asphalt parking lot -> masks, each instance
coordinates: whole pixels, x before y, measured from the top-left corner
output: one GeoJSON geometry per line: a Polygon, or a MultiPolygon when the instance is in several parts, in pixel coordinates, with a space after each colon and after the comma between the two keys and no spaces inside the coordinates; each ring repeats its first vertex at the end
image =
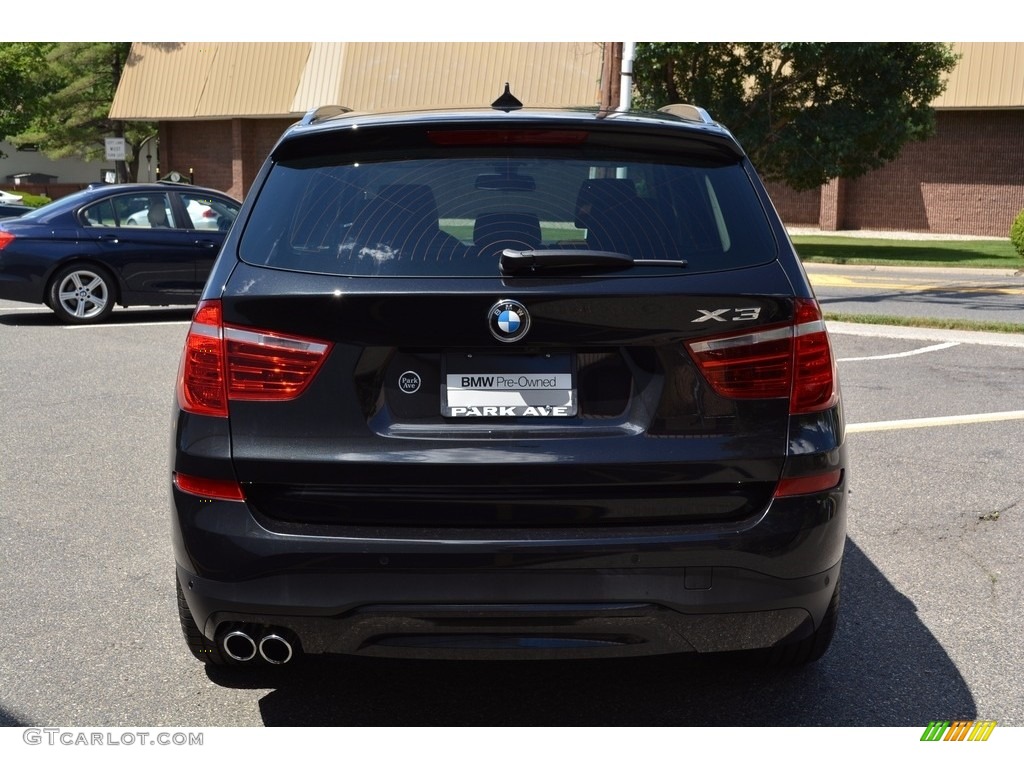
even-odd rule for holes
{"type": "Polygon", "coordinates": [[[923,726],[935,719],[991,719],[1003,726],[1024,726],[1023,562],[1019,554],[1024,526],[1024,353],[1024,339],[923,332],[921,338],[873,336],[871,326],[833,328],[850,429],[852,488],[842,611],[837,639],[821,663],[795,672],[751,670],[721,659],[546,663],[464,663],[329,659],[262,673],[208,672],[187,653],[178,628],[169,537],[168,460],[173,383],[189,310],[118,311],[103,327],[60,327],[48,310],[0,302],[0,524],[3,633],[0,637],[0,726],[493,725],[736,725],[923,726]]]}

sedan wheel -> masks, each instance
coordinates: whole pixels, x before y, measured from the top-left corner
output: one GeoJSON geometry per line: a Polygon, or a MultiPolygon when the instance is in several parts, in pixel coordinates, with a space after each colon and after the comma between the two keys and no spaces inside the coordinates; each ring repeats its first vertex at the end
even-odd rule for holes
{"type": "Polygon", "coordinates": [[[106,272],[97,267],[72,265],[59,271],[52,282],[50,290],[50,304],[54,311],[66,323],[86,323],[99,321],[107,316],[113,309],[114,299],[112,291],[112,280],[106,272]]]}

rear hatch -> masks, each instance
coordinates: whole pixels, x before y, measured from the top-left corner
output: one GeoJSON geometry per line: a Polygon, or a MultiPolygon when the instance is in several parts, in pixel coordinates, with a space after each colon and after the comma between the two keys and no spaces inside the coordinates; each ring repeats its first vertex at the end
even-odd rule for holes
{"type": "Polygon", "coordinates": [[[271,526],[339,526],[467,529],[734,523],[758,514],[770,502],[786,462],[790,413],[827,402],[813,376],[793,385],[801,357],[821,345],[825,331],[814,301],[796,298],[745,160],[721,141],[679,140],[672,155],[662,134],[640,143],[634,131],[498,124],[485,130],[465,125],[324,133],[280,146],[266,172],[241,235],[229,242],[240,258],[219,299],[204,304],[222,326],[233,459],[237,478],[253,511],[271,526]]]}

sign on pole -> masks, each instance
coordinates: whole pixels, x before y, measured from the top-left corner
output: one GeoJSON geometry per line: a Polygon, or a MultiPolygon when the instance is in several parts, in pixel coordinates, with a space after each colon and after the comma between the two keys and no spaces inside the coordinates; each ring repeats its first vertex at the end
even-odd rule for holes
{"type": "Polygon", "coordinates": [[[126,143],[124,138],[105,138],[106,160],[113,161],[124,161],[126,158],[126,143]]]}

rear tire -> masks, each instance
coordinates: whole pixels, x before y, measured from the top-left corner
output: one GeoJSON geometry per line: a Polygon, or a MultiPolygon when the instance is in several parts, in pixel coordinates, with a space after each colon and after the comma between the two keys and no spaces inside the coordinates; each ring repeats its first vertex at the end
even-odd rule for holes
{"type": "Polygon", "coordinates": [[[105,319],[113,309],[115,300],[114,289],[114,281],[109,272],[102,268],[84,264],[72,264],[59,269],[51,281],[47,293],[48,304],[64,323],[73,324],[95,323],[105,319]]]}
{"type": "Polygon", "coordinates": [[[175,581],[179,616],[182,632],[190,652],[198,659],[207,664],[221,666],[228,663],[216,644],[207,639],[202,633],[194,620],[185,598],[180,584],[176,577],[175,581]]]}

